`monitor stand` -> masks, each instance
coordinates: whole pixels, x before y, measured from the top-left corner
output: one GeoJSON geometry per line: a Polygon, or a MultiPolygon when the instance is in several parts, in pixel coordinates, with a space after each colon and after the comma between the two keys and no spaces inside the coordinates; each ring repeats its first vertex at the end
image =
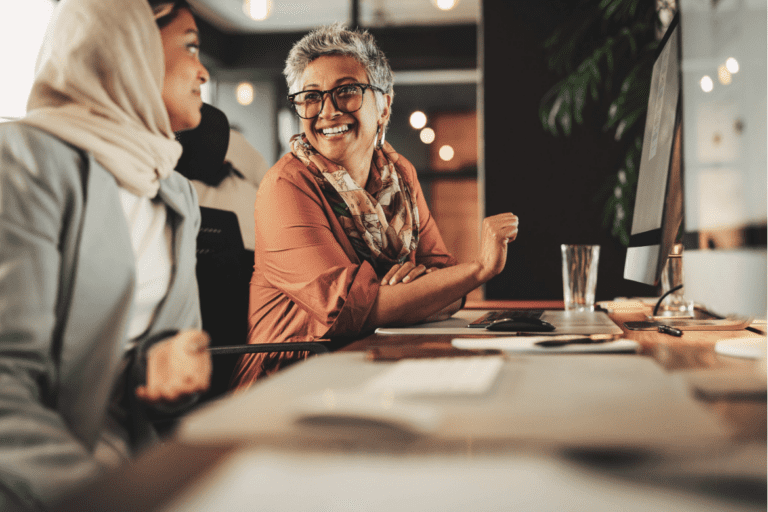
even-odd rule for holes
{"type": "Polygon", "coordinates": [[[661,284],[662,294],[661,298],[654,309],[653,317],[648,319],[662,321],[670,318],[696,318],[694,302],[685,298],[682,288],[683,286],[683,264],[682,259],[683,245],[680,243],[675,243],[671,249],[662,271],[661,278],[661,284]]]}

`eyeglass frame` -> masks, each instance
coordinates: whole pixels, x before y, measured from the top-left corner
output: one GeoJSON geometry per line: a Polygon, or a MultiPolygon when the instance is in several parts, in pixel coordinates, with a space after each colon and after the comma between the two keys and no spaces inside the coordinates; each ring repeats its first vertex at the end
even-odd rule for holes
{"type": "Polygon", "coordinates": [[[350,86],[357,86],[362,88],[363,92],[361,96],[364,98],[365,91],[368,89],[382,94],[386,94],[386,92],[375,85],[362,83],[343,83],[331,89],[322,91],[312,89],[299,91],[288,95],[287,98],[297,115],[302,119],[315,119],[321,114],[325,103],[325,95],[330,93],[332,103],[337,110],[347,114],[359,111],[362,107],[362,100],[361,102],[361,106],[355,110],[347,112],[341,109],[338,105],[334,96],[333,92],[341,87],[350,86]],[[307,92],[315,92],[321,94],[321,105],[320,109],[316,115],[311,117],[303,117],[298,111],[294,98],[298,95],[307,92]]]}

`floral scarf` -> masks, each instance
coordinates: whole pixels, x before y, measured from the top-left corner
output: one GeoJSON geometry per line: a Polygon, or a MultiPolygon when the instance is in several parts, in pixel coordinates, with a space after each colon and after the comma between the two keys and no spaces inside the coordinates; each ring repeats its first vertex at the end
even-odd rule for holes
{"type": "Polygon", "coordinates": [[[359,257],[370,262],[378,274],[382,276],[395,264],[402,264],[418,246],[419,236],[419,220],[418,209],[407,181],[403,178],[404,172],[397,154],[387,142],[383,149],[374,149],[371,171],[379,175],[383,186],[372,195],[354,181],[345,169],[325,158],[310,145],[303,133],[292,137],[290,145],[292,153],[305,165],[316,178],[347,236],[359,257]]]}

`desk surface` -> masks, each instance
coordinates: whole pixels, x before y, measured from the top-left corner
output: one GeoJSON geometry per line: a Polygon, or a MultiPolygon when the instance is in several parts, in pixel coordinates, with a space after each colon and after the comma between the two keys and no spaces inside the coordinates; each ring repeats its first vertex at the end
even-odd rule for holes
{"type": "MultiPolygon", "coordinates": [[[[407,353],[438,354],[451,352],[450,336],[368,336],[333,354],[319,356],[287,368],[247,391],[199,410],[184,421],[176,438],[65,502],[60,510],[271,510],[498,510],[515,508],[529,510],[765,510],[766,470],[766,424],[765,369],[759,362],[716,355],[712,347],[724,333],[686,332],[681,339],[654,332],[624,332],[641,345],[640,355],[558,355],[508,358],[496,388],[489,396],[473,401],[438,400],[429,404],[439,409],[444,420],[432,435],[409,437],[388,436],[381,432],[329,432],[298,427],[291,422],[291,404],[304,394],[353,387],[378,371],[376,364],[366,359],[368,349],[395,345],[407,353]]],[[[642,312],[612,313],[617,322],[642,319],[642,312]]],[[[729,337],[755,334],[728,332],[729,337]]]]}

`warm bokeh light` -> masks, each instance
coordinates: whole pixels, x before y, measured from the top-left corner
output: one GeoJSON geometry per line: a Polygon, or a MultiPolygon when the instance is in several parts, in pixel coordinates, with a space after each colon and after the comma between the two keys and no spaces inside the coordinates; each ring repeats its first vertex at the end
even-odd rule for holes
{"type": "Polygon", "coordinates": [[[429,128],[423,128],[420,133],[420,139],[423,143],[427,144],[431,144],[435,139],[435,133],[433,129],[429,128]]]}
{"type": "Polygon", "coordinates": [[[701,78],[700,83],[701,88],[705,92],[710,92],[712,91],[714,87],[714,83],[711,77],[705,75],[705,76],[701,78]]]}
{"type": "Polygon", "coordinates": [[[248,82],[241,82],[236,89],[236,97],[238,102],[242,105],[248,105],[252,103],[254,98],[254,90],[252,84],[248,82]]]}
{"type": "Polygon", "coordinates": [[[740,67],[738,61],[734,58],[732,57],[727,59],[725,64],[727,69],[731,72],[729,73],[735,74],[739,72],[740,67]]]}
{"type": "Polygon", "coordinates": [[[731,72],[727,69],[726,65],[721,65],[718,69],[718,79],[721,84],[726,85],[730,84],[732,80],[731,72]]]}
{"type": "Polygon", "coordinates": [[[419,111],[414,111],[409,118],[411,126],[415,129],[420,129],[425,127],[427,122],[427,117],[423,112],[419,111]]]}
{"type": "Polygon", "coordinates": [[[435,0],[435,3],[438,8],[442,10],[449,10],[454,8],[458,2],[458,0],[435,0]]]}
{"type": "Polygon", "coordinates": [[[453,159],[455,153],[453,148],[449,145],[444,145],[439,149],[439,153],[440,158],[444,161],[449,161],[453,159]]]}
{"type": "Polygon", "coordinates": [[[243,5],[243,11],[252,19],[258,21],[262,21],[269,17],[271,13],[272,2],[269,0],[244,0],[243,5]]]}

